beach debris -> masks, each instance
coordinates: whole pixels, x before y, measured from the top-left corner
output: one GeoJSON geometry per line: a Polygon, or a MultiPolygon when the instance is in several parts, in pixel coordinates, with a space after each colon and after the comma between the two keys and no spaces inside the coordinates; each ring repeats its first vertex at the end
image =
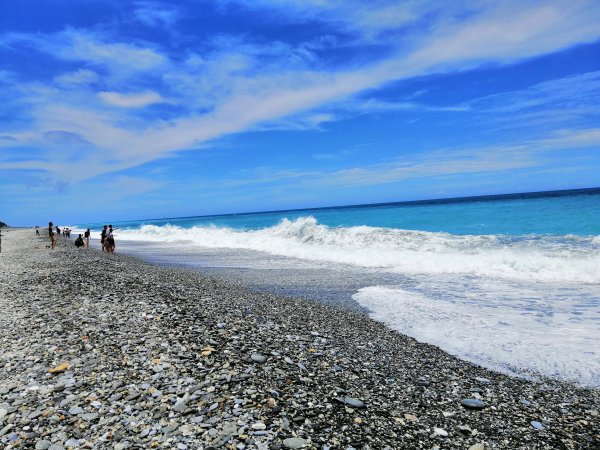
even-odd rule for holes
{"type": "Polygon", "coordinates": [[[211,355],[215,350],[216,349],[211,346],[207,346],[202,349],[201,355],[206,357],[207,356],[211,355]]]}
{"type": "Polygon", "coordinates": [[[69,369],[71,367],[70,366],[69,362],[64,362],[48,370],[49,373],[54,374],[60,373],[65,371],[69,369]]]}

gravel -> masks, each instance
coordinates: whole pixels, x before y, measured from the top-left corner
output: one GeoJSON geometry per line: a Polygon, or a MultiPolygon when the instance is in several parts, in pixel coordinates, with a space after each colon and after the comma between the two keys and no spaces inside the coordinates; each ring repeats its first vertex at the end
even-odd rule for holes
{"type": "Polygon", "coordinates": [[[450,356],[439,349],[400,334],[358,312],[309,301],[251,292],[235,282],[227,283],[188,270],[154,266],[123,255],[76,249],[69,240],[60,239],[58,248],[50,251],[46,237],[35,237],[33,230],[13,229],[4,232],[0,265],[0,447],[48,449],[143,449],[147,448],[192,449],[396,449],[471,448],[586,449],[599,448],[599,391],[548,379],[530,381],[496,373],[450,356]],[[485,409],[471,409],[461,401],[468,399],[485,404],[485,409]]]}

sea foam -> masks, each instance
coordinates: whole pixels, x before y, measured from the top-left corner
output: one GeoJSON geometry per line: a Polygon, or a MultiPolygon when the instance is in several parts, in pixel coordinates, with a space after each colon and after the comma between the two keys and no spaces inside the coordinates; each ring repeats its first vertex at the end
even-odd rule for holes
{"type": "MultiPolygon", "coordinates": [[[[117,244],[127,241],[125,247],[135,247],[135,241],[151,242],[155,248],[168,248],[170,254],[191,256],[196,248],[201,255],[225,253],[235,262],[235,254],[251,265],[243,270],[271,268],[285,260],[286,271],[297,267],[297,276],[302,276],[302,267],[321,265],[351,277],[358,272],[368,274],[369,284],[357,285],[352,298],[370,311],[373,318],[421,341],[436,345],[453,354],[494,369],[515,373],[539,373],[592,386],[600,386],[600,361],[598,337],[600,333],[600,240],[599,236],[553,235],[459,235],[443,232],[430,232],[368,226],[332,227],[319,223],[313,216],[283,220],[276,225],[255,229],[244,229],[210,225],[183,227],[172,225],[144,225],[133,228],[116,230],[117,244]],[[258,253],[248,259],[248,251],[258,253]]],[[[344,275],[325,281],[329,289],[345,290],[344,275]]],[[[302,283],[314,282],[307,278],[302,283]]]]}
{"type": "Polygon", "coordinates": [[[599,305],[581,304],[575,299],[562,298],[550,295],[540,295],[536,298],[527,293],[528,301],[524,302],[517,297],[511,302],[496,300],[491,296],[476,302],[469,301],[468,297],[434,298],[399,288],[380,286],[370,286],[362,289],[352,297],[371,311],[371,317],[417,340],[435,345],[454,355],[499,371],[523,375],[539,374],[571,381],[587,386],[600,387],[600,348],[598,344],[599,327],[599,305]],[[584,315],[585,308],[591,309],[584,315]]]}
{"type": "Polygon", "coordinates": [[[253,230],[243,230],[225,227],[197,226],[186,228],[170,225],[159,226],[145,225],[135,229],[117,230],[117,239],[159,242],[172,244],[194,245],[210,248],[245,249],[266,252],[273,255],[353,265],[368,268],[375,268],[403,274],[456,274],[531,281],[563,281],[595,284],[600,282],[600,242],[598,237],[560,236],[548,236],[456,235],[440,232],[427,232],[365,226],[345,227],[330,227],[320,224],[312,217],[305,217],[294,220],[284,219],[276,226],[253,230]]]}

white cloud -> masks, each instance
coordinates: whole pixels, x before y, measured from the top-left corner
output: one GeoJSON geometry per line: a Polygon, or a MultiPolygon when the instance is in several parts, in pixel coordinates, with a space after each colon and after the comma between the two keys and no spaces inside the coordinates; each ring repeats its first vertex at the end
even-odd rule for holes
{"type": "Polygon", "coordinates": [[[500,2],[499,6],[487,11],[465,23],[442,24],[427,44],[410,55],[407,59],[407,64],[426,65],[433,69],[454,68],[458,65],[464,67],[469,62],[493,61],[503,63],[563,49],[575,43],[592,42],[599,38],[598,25],[600,21],[600,12],[596,9],[590,9],[590,1],[577,1],[571,2],[555,1],[531,6],[522,3],[500,2]]]}
{"type": "MultiPolygon", "coordinates": [[[[588,1],[549,1],[534,7],[517,2],[480,2],[461,10],[460,20],[452,20],[448,11],[455,11],[458,6],[434,8],[438,1],[419,6],[419,2],[398,6],[391,2],[360,3],[356,9],[340,1],[329,2],[314,0],[306,5],[316,11],[325,8],[337,12],[332,19],[360,25],[360,16],[374,25],[379,21],[367,18],[389,14],[389,19],[381,26],[387,30],[396,26],[406,34],[377,61],[361,62],[349,60],[337,69],[313,64],[310,45],[294,46],[280,42],[260,43],[223,34],[209,40],[207,52],[190,51],[187,58],[168,58],[166,51],[141,42],[112,42],[107,36],[82,30],[68,30],[48,36],[11,35],[2,39],[5,43],[15,42],[26,43],[59,58],[98,67],[118,76],[101,78],[107,85],[102,92],[91,92],[87,85],[79,91],[61,89],[60,83],[93,78],[92,70],[84,69],[58,77],[59,86],[36,84],[25,85],[24,102],[31,106],[35,122],[25,131],[9,133],[17,142],[0,142],[4,146],[44,145],[45,132],[57,130],[79,136],[96,150],[86,156],[87,163],[81,171],[79,162],[58,161],[50,151],[46,161],[32,161],[33,167],[44,168],[62,178],[80,180],[128,168],[171,155],[176,151],[191,150],[228,134],[267,127],[278,121],[284,125],[311,126],[336,118],[322,109],[341,105],[366,90],[380,88],[390,82],[443,71],[460,71],[480,64],[507,63],[600,38],[600,10],[588,1]],[[168,99],[176,94],[181,112],[178,116],[149,119],[138,112],[139,108],[168,99]],[[151,92],[137,86],[146,86],[147,77],[160,81],[151,92]],[[428,22],[423,29],[409,25],[420,21],[428,22]],[[370,14],[358,14],[366,8],[370,14]]],[[[373,101],[362,106],[367,109],[398,109],[423,107],[412,102],[389,103],[373,101]]]]}
{"type": "Polygon", "coordinates": [[[45,52],[57,58],[72,61],[77,61],[104,67],[115,73],[133,73],[154,70],[165,64],[168,60],[165,56],[145,43],[135,43],[111,42],[110,36],[85,30],[71,29],[66,30],[49,35],[13,33],[2,36],[0,40],[0,45],[10,46],[17,44],[24,44],[36,50],[45,52]]]}
{"type": "Polygon", "coordinates": [[[103,91],[98,93],[98,97],[108,104],[124,108],[141,108],[153,104],[166,102],[158,93],[151,91],[132,94],[127,94],[103,91]]]}
{"type": "Polygon", "coordinates": [[[355,33],[369,40],[380,37],[381,33],[406,27],[419,25],[424,29],[428,19],[432,16],[436,16],[437,20],[451,17],[459,12],[464,14],[466,10],[477,10],[480,6],[480,2],[474,1],[465,2],[461,1],[442,2],[434,0],[411,1],[383,0],[358,0],[350,2],[343,0],[217,0],[223,4],[238,4],[250,9],[257,9],[271,12],[275,10],[278,14],[278,20],[284,20],[290,22],[299,22],[316,21],[334,23],[345,32],[355,33]]]}
{"type": "Polygon", "coordinates": [[[282,180],[289,181],[287,188],[299,189],[303,186],[312,189],[323,187],[350,187],[373,186],[400,182],[410,179],[445,177],[458,175],[499,173],[505,171],[523,170],[532,171],[548,170],[548,164],[556,160],[558,152],[571,151],[575,149],[586,149],[591,152],[600,147],[600,127],[584,130],[563,130],[545,138],[518,143],[477,147],[439,149],[417,154],[410,153],[406,156],[383,162],[359,167],[351,167],[330,171],[279,169],[261,167],[247,173],[237,173],[235,179],[224,182],[221,187],[226,187],[277,183],[282,180]]]}
{"type": "Polygon", "coordinates": [[[161,2],[153,1],[137,1],[135,3],[136,9],[134,10],[134,14],[137,20],[149,26],[160,26],[168,28],[172,27],[180,17],[180,12],[172,5],[168,5],[161,2]]]}
{"type": "Polygon", "coordinates": [[[73,72],[66,73],[59,76],[55,77],[55,82],[62,84],[74,84],[78,85],[89,84],[96,82],[100,79],[99,75],[95,72],[91,70],[85,69],[80,69],[73,72]]]}

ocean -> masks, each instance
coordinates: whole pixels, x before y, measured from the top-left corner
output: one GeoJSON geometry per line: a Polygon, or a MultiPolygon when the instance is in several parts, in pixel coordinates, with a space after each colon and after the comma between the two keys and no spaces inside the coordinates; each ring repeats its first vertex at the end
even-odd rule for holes
{"type": "MultiPolygon", "coordinates": [[[[580,190],[326,208],[244,214],[114,222],[117,251],[133,254],[153,262],[191,267],[220,277],[241,280],[254,289],[309,298],[367,312],[371,317],[419,341],[433,344],[456,356],[498,371],[531,378],[540,374],[593,387],[600,387],[600,189],[580,190]]],[[[102,224],[79,224],[79,228],[89,227],[99,231],[102,224]]]]}

